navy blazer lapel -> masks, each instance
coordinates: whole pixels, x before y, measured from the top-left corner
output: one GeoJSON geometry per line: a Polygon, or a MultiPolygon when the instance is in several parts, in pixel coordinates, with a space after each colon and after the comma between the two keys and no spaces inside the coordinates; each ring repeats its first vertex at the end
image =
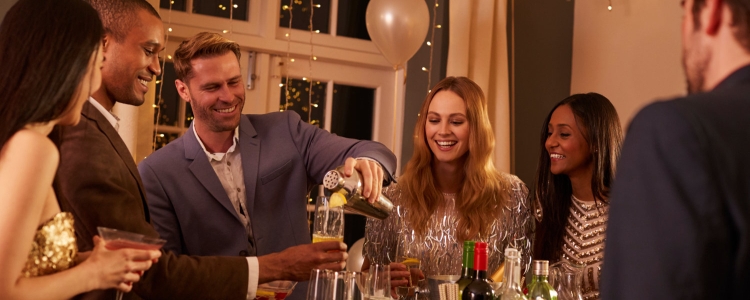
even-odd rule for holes
{"type": "Polygon", "coordinates": [[[257,180],[259,167],[260,140],[257,136],[257,133],[252,124],[246,116],[242,115],[240,122],[240,136],[239,141],[243,171],[246,194],[246,203],[249,214],[251,217],[253,214],[257,180]]]}
{"type": "Polygon", "coordinates": [[[240,222],[242,222],[236,212],[232,203],[222,185],[202,147],[200,145],[194,133],[192,122],[190,126],[183,136],[183,140],[186,159],[191,160],[189,168],[193,174],[198,180],[221,205],[225,208],[240,222]]]}
{"type": "Polygon", "coordinates": [[[133,158],[127,147],[119,134],[106,117],[93,105],[87,101],[84,104],[82,111],[83,116],[95,122],[100,131],[105,135],[126,166],[133,177],[137,181],[145,215],[146,220],[150,222],[150,217],[147,204],[145,198],[144,188],[138,171],[133,158]]]}

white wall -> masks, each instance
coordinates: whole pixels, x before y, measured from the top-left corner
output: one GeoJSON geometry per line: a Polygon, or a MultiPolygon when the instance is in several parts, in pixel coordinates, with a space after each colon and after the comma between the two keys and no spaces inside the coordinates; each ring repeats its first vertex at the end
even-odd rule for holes
{"type": "Polygon", "coordinates": [[[680,27],[682,13],[678,0],[612,0],[613,10],[608,12],[606,0],[577,0],[575,6],[571,93],[599,92],[612,101],[616,108],[623,126],[627,126],[632,118],[643,106],[656,100],[685,94],[686,86],[681,64],[681,50],[680,27]]]}

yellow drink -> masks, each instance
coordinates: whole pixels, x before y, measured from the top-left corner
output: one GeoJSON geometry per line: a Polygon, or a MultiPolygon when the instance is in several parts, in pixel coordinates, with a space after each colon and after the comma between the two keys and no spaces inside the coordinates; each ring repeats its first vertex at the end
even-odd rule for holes
{"type": "Polygon", "coordinates": [[[330,241],[334,241],[343,242],[343,236],[334,237],[330,236],[321,236],[317,234],[313,234],[312,237],[312,243],[325,242],[330,241]]]}

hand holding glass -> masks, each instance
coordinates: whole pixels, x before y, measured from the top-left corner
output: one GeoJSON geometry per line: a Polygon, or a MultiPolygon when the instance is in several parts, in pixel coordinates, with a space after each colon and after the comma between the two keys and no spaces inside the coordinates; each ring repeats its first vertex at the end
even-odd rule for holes
{"type": "MultiPolygon", "coordinates": [[[[102,227],[97,227],[100,237],[106,242],[105,247],[110,250],[116,250],[126,248],[145,250],[159,250],[166,242],[166,240],[155,238],[150,238],[140,234],[124,231],[102,227]]],[[[118,290],[117,292],[116,299],[119,300],[123,298],[123,292],[118,290]]]]}
{"type": "Polygon", "coordinates": [[[314,214],[314,221],[312,239],[313,243],[328,241],[336,241],[343,242],[344,224],[344,211],[343,206],[337,205],[332,205],[329,197],[322,196],[317,198],[314,214]]]}

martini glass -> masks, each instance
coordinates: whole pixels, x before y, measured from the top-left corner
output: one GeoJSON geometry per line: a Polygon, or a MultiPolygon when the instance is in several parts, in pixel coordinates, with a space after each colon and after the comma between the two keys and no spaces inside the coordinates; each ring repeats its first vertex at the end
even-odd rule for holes
{"type": "MultiPolygon", "coordinates": [[[[106,242],[105,247],[110,250],[115,250],[127,248],[143,250],[159,250],[166,242],[166,240],[155,238],[146,237],[145,235],[119,230],[103,227],[97,227],[100,237],[106,242]]],[[[124,293],[118,290],[116,295],[116,299],[121,300],[124,293]]]]}

